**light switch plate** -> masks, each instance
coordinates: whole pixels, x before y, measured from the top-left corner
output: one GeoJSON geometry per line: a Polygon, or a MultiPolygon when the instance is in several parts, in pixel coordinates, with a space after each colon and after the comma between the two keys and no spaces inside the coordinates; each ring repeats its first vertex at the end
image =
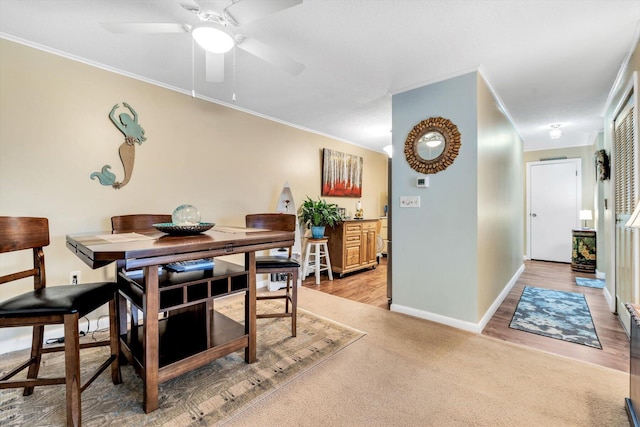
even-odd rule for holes
{"type": "Polygon", "coordinates": [[[400,207],[403,208],[419,208],[420,206],[420,196],[401,196],[400,199],[400,207]]]}

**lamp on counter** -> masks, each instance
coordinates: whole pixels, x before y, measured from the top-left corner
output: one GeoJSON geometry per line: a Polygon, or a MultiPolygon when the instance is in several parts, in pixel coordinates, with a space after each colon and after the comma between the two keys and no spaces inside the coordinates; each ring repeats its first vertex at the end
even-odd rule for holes
{"type": "Polygon", "coordinates": [[[587,228],[586,221],[588,220],[592,220],[592,211],[590,210],[580,210],[579,217],[579,219],[583,221],[583,228],[587,228]]]}
{"type": "Polygon", "coordinates": [[[628,221],[625,223],[625,227],[636,228],[640,228],[640,201],[639,201],[636,206],[628,221]]]}
{"type": "Polygon", "coordinates": [[[357,201],[356,206],[355,220],[356,219],[363,219],[363,211],[361,201],[357,201]]]}

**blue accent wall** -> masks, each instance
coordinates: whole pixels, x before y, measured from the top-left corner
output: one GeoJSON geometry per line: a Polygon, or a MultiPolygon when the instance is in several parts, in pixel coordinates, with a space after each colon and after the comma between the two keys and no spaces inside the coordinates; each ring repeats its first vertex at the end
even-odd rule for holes
{"type": "Polygon", "coordinates": [[[392,193],[393,223],[392,282],[393,288],[392,309],[449,324],[473,329],[496,301],[523,263],[522,242],[523,176],[522,141],[484,79],[477,71],[392,96],[393,132],[392,193]],[[438,116],[451,120],[457,126],[461,136],[461,146],[458,158],[445,170],[429,176],[429,188],[416,188],[416,177],[425,176],[410,168],[403,154],[406,136],[416,124],[425,119],[438,116]],[[402,196],[420,196],[420,208],[399,208],[402,196]]]}

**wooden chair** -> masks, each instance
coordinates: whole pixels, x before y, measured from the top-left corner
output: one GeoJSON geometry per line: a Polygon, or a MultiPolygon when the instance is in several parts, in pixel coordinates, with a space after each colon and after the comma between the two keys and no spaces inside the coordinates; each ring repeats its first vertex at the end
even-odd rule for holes
{"type": "MultiPolygon", "coordinates": [[[[172,223],[172,215],[168,214],[130,214],[111,217],[112,231],[114,233],[143,232],[141,231],[155,231],[153,224],[164,223],[172,223]]],[[[132,289],[121,289],[120,292],[119,309],[120,307],[119,320],[121,329],[120,333],[124,335],[127,331],[127,301],[128,299],[131,311],[130,321],[133,329],[138,326],[138,309],[129,295],[137,290],[132,289]]],[[[119,262],[116,268],[118,274],[122,269],[123,263],[119,262]]]]}
{"type": "MultiPolygon", "coordinates": [[[[296,336],[298,273],[300,266],[299,262],[292,258],[292,246],[287,248],[287,256],[256,256],[256,274],[275,274],[282,273],[287,274],[287,284],[284,294],[268,295],[263,295],[257,296],[257,300],[278,299],[285,299],[285,311],[278,313],[257,313],[256,318],[291,317],[292,337],[296,336]],[[288,308],[291,303],[291,309],[288,308]]],[[[275,213],[264,213],[260,214],[252,214],[246,215],[246,227],[251,228],[259,228],[282,231],[294,232],[296,228],[296,216],[291,214],[275,213]]]]}
{"type": "Polygon", "coordinates": [[[120,233],[142,231],[151,231],[155,230],[152,224],[163,223],[172,223],[172,216],[169,214],[133,214],[129,215],[113,216],[111,219],[112,227],[112,231],[116,233],[120,233]]]}
{"type": "MultiPolygon", "coordinates": [[[[45,266],[43,247],[50,244],[48,222],[47,218],[19,217],[11,217],[1,216],[0,221],[0,254],[26,250],[31,250],[33,263],[28,269],[7,274],[0,276],[0,285],[26,278],[33,277],[33,290],[0,302],[0,327],[33,327],[31,352],[28,360],[0,378],[0,389],[24,387],[24,396],[32,395],[35,386],[66,384],[66,407],[67,425],[81,425],[81,394],[106,368],[110,367],[113,384],[122,383],[118,357],[119,349],[117,306],[117,284],[109,282],[46,287],[45,266]],[[109,303],[110,333],[110,340],[80,344],[79,339],[79,319],[106,303],[109,303]],[[80,375],[80,348],[110,345],[110,355],[98,368],[91,378],[82,386],[80,375]],[[58,378],[37,378],[43,353],[65,351],[65,376],[58,378]],[[43,346],[44,325],[64,324],[64,345],[50,346],[43,346]],[[25,379],[12,379],[16,374],[29,368],[25,379]]],[[[21,269],[17,266],[13,271],[21,269]]]]}

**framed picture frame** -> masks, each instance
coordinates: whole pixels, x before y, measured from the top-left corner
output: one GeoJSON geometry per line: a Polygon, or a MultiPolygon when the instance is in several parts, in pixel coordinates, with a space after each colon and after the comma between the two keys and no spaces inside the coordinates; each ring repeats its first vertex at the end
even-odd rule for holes
{"type": "Polygon", "coordinates": [[[321,192],[322,196],[339,197],[361,197],[362,193],[362,183],[363,161],[362,157],[345,153],[339,152],[335,150],[324,148],[323,153],[322,182],[322,187],[321,192]]]}

